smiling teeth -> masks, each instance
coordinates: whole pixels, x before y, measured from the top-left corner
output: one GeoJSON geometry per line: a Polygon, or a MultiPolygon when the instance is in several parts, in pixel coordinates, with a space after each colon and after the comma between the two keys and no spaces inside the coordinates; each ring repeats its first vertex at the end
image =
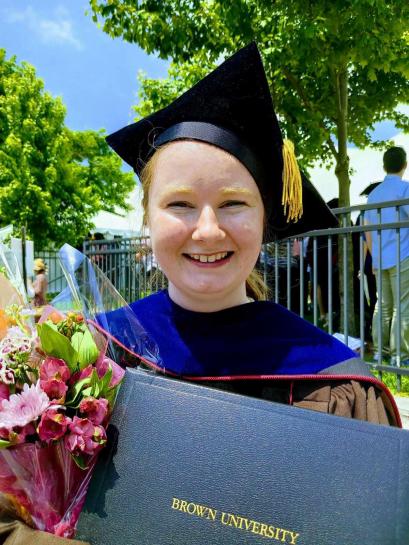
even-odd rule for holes
{"type": "Polygon", "coordinates": [[[211,263],[217,261],[226,257],[227,256],[227,252],[222,252],[224,253],[219,253],[211,255],[191,254],[188,255],[195,260],[199,261],[204,263],[209,262],[211,263]]]}

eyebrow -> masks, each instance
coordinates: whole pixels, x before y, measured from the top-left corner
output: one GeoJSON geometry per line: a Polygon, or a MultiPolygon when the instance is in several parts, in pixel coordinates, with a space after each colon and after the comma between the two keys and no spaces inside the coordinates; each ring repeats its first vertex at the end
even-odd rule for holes
{"type": "MultiPolygon", "coordinates": [[[[250,197],[254,196],[253,192],[246,188],[226,187],[221,187],[220,192],[223,196],[240,195],[250,197]]],[[[173,186],[169,186],[164,193],[163,198],[167,198],[176,194],[180,194],[189,195],[195,192],[188,186],[179,186],[175,185],[173,186]]]]}
{"type": "Polygon", "coordinates": [[[227,196],[237,194],[250,197],[255,195],[253,192],[246,188],[225,187],[224,186],[221,190],[222,195],[227,196]]]}

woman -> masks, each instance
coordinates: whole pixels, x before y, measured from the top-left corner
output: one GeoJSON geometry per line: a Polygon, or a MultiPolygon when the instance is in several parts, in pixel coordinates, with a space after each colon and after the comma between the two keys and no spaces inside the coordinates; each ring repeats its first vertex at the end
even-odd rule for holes
{"type": "Polygon", "coordinates": [[[46,296],[48,287],[48,283],[46,273],[46,266],[44,261],[40,258],[34,260],[34,265],[33,269],[35,276],[32,286],[34,293],[33,306],[38,307],[46,305],[46,296]]]}
{"type": "MultiPolygon", "coordinates": [[[[166,108],[109,136],[107,141],[119,155],[133,167],[142,180],[145,220],[150,232],[153,252],[168,281],[169,289],[131,304],[132,311],[159,348],[159,360],[140,358],[143,365],[168,375],[242,393],[335,414],[385,424],[398,425],[399,419],[392,396],[383,385],[371,376],[366,367],[348,347],[278,305],[265,301],[261,281],[254,270],[262,243],[314,229],[336,225],[335,218],[308,180],[299,173],[290,145],[283,141],[272,103],[262,63],[256,45],[249,44],[166,108]]],[[[109,314],[101,323],[128,350],[136,352],[124,309],[109,314]]]]}
{"type": "MultiPolygon", "coordinates": [[[[239,52],[167,108],[108,137],[108,143],[140,174],[144,190],[144,209],[154,254],[168,281],[169,289],[133,303],[130,308],[117,310],[100,317],[100,325],[111,332],[119,344],[129,352],[140,352],[135,347],[141,338],[130,324],[135,316],[159,348],[159,355],[140,357],[141,365],[177,377],[249,395],[375,422],[397,424],[392,400],[384,386],[370,376],[348,348],[279,305],[264,300],[263,286],[254,269],[263,241],[334,225],[334,217],[306,178],[301,178],[287,147],[283,158],[281,133],[275,116],[261,60],[256,45],[252,44],[239,52]]],[[[47,536],[43,542],[37,534],[23,542],[56,545],[65,540],[47,536]]]]}

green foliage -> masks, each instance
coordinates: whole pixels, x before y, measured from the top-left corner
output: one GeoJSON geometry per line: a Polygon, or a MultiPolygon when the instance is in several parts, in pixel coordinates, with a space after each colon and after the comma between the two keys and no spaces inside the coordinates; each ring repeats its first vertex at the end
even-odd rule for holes
{"type": "Polygon", "coordinates": [[[41,346],[46,355],[54,356],[65,361],[71,372],[75,372],[78,367],[78,354],[68,338],[59,332],[51,322],[45,322],[41,324],[37,324],[37,328],[38,336],[41,342],[41,346]]]}
{"type": "Polygon", "coordinates": [[[28,236],[33,239],[38,250],[51,244],[57,246],[65,242],[75,245],[82,241],[92,226],[91,218],[102,209],[114,213],[117,207],[127,209],[125,200],[134,185],[133,174],[121,172],[121,161],[109,148],[104,139],[104,133],[91,131],[78,132],[69,130],[64,124],[65,108],[61,100],[44,91],[43,82],[36,76],[35,69],[27,63],[17,64],[15,57],[6,60],[5,50],[0,50],[0,227],[12,223],[15,227],[15,234],[19,234],[19,229],[26,225],[28,236]]]}
{"type": "Polygon", "coordinates": [[[141,76],[140,102],[136,108],[138,115],[145,115],[159,107],[163,107],[221,60],[252,40],[256,40],[261,50],[274,101],[287,137],[295,141],[301,162],[305,168],[318,159],[324,163],[336,161],[342,201],[347,199],[349,183],[346,145],[348,140],[360,147],[379,146],[385,143],[371,141],[370,132],[376,122],[391,118],[402,129],[409,129],[409,117],[395,112],[398,103],[409,103],[409,34],[408,29],[409,3],[398,0],[282,0],[236,0],[230,3],[223,0],[89,0],[94,20],[102,22],[102,29],[112,37],[121,37],[127,41],[138,44],[149,53],[155,52],[162,58],[172,60],[168,80],[153,80],[141,76]]]}

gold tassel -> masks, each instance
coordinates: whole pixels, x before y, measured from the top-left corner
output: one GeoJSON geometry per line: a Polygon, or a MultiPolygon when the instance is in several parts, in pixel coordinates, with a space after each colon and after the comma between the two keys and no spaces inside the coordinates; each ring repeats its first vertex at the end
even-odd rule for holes
{"type": "Polygon", "coordinates": [[[295,155],[293,142],[287,139],[283,140],[283,168],[282,179],[283,183],[282,200],[282,204],[284,208],[284,214],[287,214],[287,222],[294,221],[298,221],[301,217],[303,213],[302,190],[302,181],[300,172],[295,155]]]}

